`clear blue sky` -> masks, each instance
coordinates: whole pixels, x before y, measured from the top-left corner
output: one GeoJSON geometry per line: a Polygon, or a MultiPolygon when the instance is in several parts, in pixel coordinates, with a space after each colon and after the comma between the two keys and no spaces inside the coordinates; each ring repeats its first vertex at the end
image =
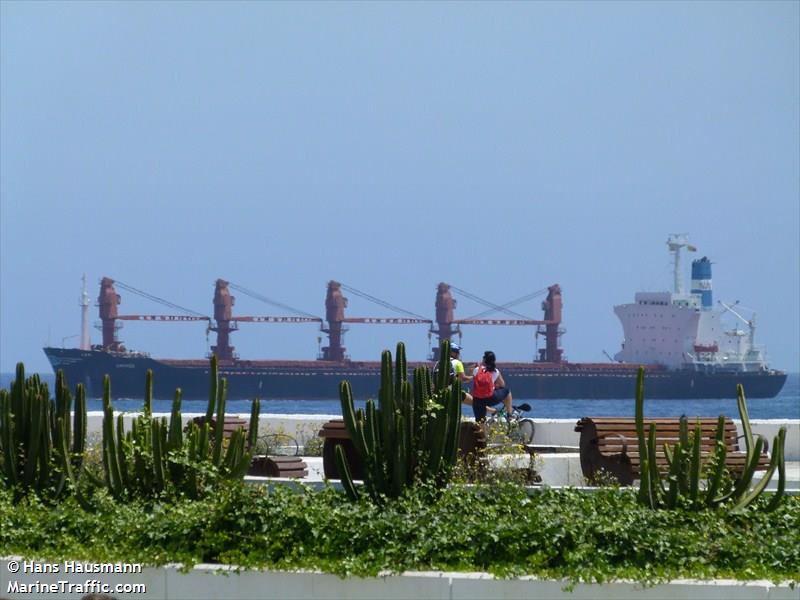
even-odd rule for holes
{"type": "MultiPolygon", "coordinates": [[[[800,11],[798,2],[260,3],[71,3],[1,2],[0,108],[0,370],[9,372],[20,359],[32,369],[49,370],[42,345],[77,345],[80,277],[86,272],[93,301],[103,274],[201,312],[210,313],[214,281],[220,276],[309,313],[323,314],[326,281],[335,278],[409,310],[432,317],[436,285],[443,280],[500,304],[557,282],[564,291],[564,349],[570,360],[601,361],[618,350],[623,334],[611,308],[643,290],[669,290],[672,275],[664,241],[670,232],[688,232],[700,253],[713,259],[715,297],[755,309],[759,338],[774,366],[797,372],[800,361],[800,11]]],[[[315,358],[318,332],[313,325],[244,325],[232,340],[243,358],[315,358]]],[[[128,347],[170,357],[201,357],[208,349],[203,325],[196,324],[127,324],[120,334],[128,347]]],[[[353,326],[345,341],[353,359],[378,359],[380,350],[404,339],[413,358],[423,358],[429,348],[425,327],[353,326]]],[[[530,329],[465,328],[465,356],[471,360],[490,347],[503,359],[531,359],[534,345],[530,329]]],[[[164,309],[124,292],[121,313],[163,313],[164,309]]],[[[389,316],[393,313],[350,295],[349,316],[389,316]]],[[[237,314],[283,314],[238,293],[237,314]]],[[[457,312],[463,318],[484,308],[463,298],[457,312]]],[[[520,312],[540,317],[539,301],[518,307],[520,312]]]]}

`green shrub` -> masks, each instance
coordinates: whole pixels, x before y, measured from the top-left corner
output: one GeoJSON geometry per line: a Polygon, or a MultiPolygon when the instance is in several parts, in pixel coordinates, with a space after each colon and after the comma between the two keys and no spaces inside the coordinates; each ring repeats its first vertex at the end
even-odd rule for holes
{"type": "Polygon", "coordinates": [[[768,494],[755,500],[756,505],[737,515],[719,509],[655,511],[638,504],[634,491],[604,490],[589,494],[571,490],[545,490],[532,495],[517,485],[451,486],[437,494],[428,486],[417,486],[379,507],[366,498],[356,503],[330,488],[318,492],[277,487],[273,490],[230,482],[219,486],[216,493],[200,500],[181,499],[171,503],[140,499],[118,504],[103,492],[95,497],[92,510],[83,510],[72,497],[53,507],[31,496],[15,506],[9,492],[0,492],[0,547],[4,553],[55,561],[68,558],[93,562],[124,561],[151,564],[210,562],[277,569],[316,569],[341,575],[375,575],[383,571],[426,570],[487,571],[499,576],[532,575],[574,581],[604,581],[623,578],[649,583],[679,578],[726,578],[800,582],[800,498],[788,496],[774,512],[758,510],[771,499],[768,494]]]}

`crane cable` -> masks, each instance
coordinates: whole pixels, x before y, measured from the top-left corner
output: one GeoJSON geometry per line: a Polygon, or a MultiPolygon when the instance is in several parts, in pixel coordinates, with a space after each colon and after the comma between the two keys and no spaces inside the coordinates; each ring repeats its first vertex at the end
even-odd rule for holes
{"type": "Polygon", "coordinates": [[[457,287],[451,284],[450,288],[454,290],[458,293],[476,302],[488,307],[493,311],[503,312],[521,319],[529,320],[533,320],[532,318],[508,309],[485,300],[471,293],[457,287]]]}
{"type": "Polygon", "coordinates": [[[127,291],[163,305],[198,317],[202,317],[210,319],[208,316],[193,310],[181,306],[159,297],[153,295],[133,287],[118,280],[114,280],[115,285],[127,291]]]}
{"type": "MultiPolygon", "coordinates": [[[[549,289],[544,287],[543,289],[536,291],[504,304],[500,307],[504,310],[525,302],[543,294],[549,289]]],[[[476,319],[485,317],[497,311],[492,308],[467,318],[470,319],[476,319]]]]}
{"type": "Polygon", "coordinates": [[[273,300],[256,292],[243,287],[243,286],[229,282],[229,287],[235,290],[262,302],[287,310],[299,315],[315,319],[319,319],[319,317],[301,310],[273,300]]]}
{"type": "Polygon", "coordinates": [[[417,318],[427,320],[427,318],[418,314],[412,312],[393,305],[387,302],[343,283],[340,283],[341,287],[346,291],[396,312],[417,318]]]}

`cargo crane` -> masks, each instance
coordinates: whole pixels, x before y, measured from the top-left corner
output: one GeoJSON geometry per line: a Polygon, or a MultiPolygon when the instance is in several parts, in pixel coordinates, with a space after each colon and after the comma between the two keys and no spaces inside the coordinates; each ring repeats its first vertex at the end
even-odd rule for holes
{"type": "Polygon", "coordinates": [[[209,326],[209,330],[217,333],[217,342],[211,349],[221,362],[229,362],[239,357],[234,352],[234,347],[230,345],[230,334],[238,329],[238,324],[242,322],[257,323],[305,323],[310,322],[321,323],[322,319],[281,303],[277,302],[249,289],[222,279],[217,279],[215,283],[214,301],[214,322],[209,326]],[[231,295],[229,286],[234,289],[258,300],[299,314],[297,316],[234,316],[232,308],[235,303],[235,296],[231,295]]]}
{"type": "Polygon", "coordinates": [[[726,360],[752,365],[756,368],[765,361],[762,351],[755,345],[756,321],[756,315],[754,312],[749,320],[748,320],[734,308],[740,304],[738,300],[731,305],[718,301],[719,304],[724,308],[725,312],[730,312],[748,327],[747,333],[735,326],[732,330],[724,331],[724,334],[734,339],[736,344],[736,353],[732,355],[731,354],[724,356],[726,360]]]}
{"type": "Polygon", "coordinates": [[[249,289],[222,279],[216,279],[213,301],[214,319],[107,277],[103,277],[98,301],[103,339],[101,349],[112,352],[127,352],[117,335],[123,321],[168,322],[185,322],[206,321],[207,331],[216,332],[216,344],[210,347],[222,363],[229,363],[238,358],[231,343],[230,334],[238,330],[239,323],[320,323],[320,331],[328,335],[328,345],[322,348],[318,360],[337,362],[345,362],[348,358],[343,338],[349,324],[381,324],[398,325],[421,324],[429,326],[429,335],[436,334],[439,340],[431,355],[435,361],[438,357],[438,348],[442,340],[462,335],[461,325],[522,326],[537,326],[537,335],[544,334],[546,341],[545,349],[539,350],[539,362],[561,363],[562,351],[559,347],[561,315],[561,293],[558,284],[549,287],[547,299],[541,304],[546,314],[543,320],[531,319],[509,310],[510,307],[541,294],[542,290],[502,305],[493,304],[457,287],[444,283],[438,283],[436,301],[436,328],[433,320],[396,306],[348,285],[332,280],[327,285],[325,320],[262,295],[249,289]],[[120,315],[117,308],[122,299],[115,289],[115,284],[123,289],[188,314],[140,314],[120,315]],[[234,315],[235,296],[230,293],[231,288],[258,300],[298,314],[286,316],[248,316],[234,315]],[[348,302],[343,290],[402,314],[398,317],[346,317],[345,312],[348,302]],[[452,290],[487,306],[490,310],[470,318],[456,319],[454,312],[457,302],[453,297],[452,290]],[[514,318],[481,318],[488,312],[504,311],[514,318]]]}
{"type": "Polygon", "coordinates": [[[432,359],[438,360],[438,348],[443,340],[451,340],[453,335],[457,334],[461,340],[461,325],[520,326],[537,326],[537,337],[540,333],[545,335],[545,348],[539,350],[538,362],[561,363],[563,351],[559,346],[560,337],[565,331],[559,327],[561,323],[562,303],[560,286],[555,284],[547,288],[548,296],[542,303],[544,314],[544,320],[531,319],[508,310],[512,306],[536,296],[545,291],[534,292],[504,305],[496,305],[449,284],[443,282],[438,284],[436,300],[436,315],[437,329],[431,329],[431,333],[437,335],[438,343],[432,354],[432,359]],[[490,307],[490,310],[468,319],[455,319],[454,310],[457,304],[450,289],[490,307]],[[479,317],[494,310],[508,313],[519,318],[488,319],[479,317]]]}
{"type": "Polygon", "coordinates": [[[327,328],[322,326],[321,330],[328,335],[329,342],[328,346],[322,348],[321,360],[341,362],[347,360],[346,349],[343,345],[344,339],[344,334],[347,330],[345,324],[389,324],[394,325],[421,324],[432,325],[432,320],[395,306],[385,301],[337,281],[331,280],[328,284],[325,304],[326,312],[327,328]],[[345,309],[348,304],[348,300],[343,294],[343,290],[395,311],[407,315],[403,317],[345,317],[345,309]]]}
{"type": "Polygon", "coordinates": [[[238,329],[239,322],[264,323],[299,323],[314,322],[320,324],[320,330],[328,335],[329,343],[322,351],[319,360],[342,362],[347,360],[346,350],[343,344],[347,324],[410,324],[423,323],[429,325],[432,321],[393,306],[370,295],[336,281],[329,281],[327,288],[326,303],[326,314],[327,328],[320,318],[282,303],[270,299],[258,293],[238,285],[221,280],[217,280],[214,298],[214,321],[209,330],[217,332],[217,344],[211,348],[221,361],[229,361],[237,358],[229,341],[229,334],[238,329]],[[343,296],[342,289],[356,294],[388,307],[413,315],[409,317],[345,317],[344,310],[347,305],[347,298],[343,296]],[[261,301],[297,313],[299,316],[233,316],[232,308],[236,298],[229,293],[229,287],[261,301]]]}
{"type": "Polygon", "coordinates": [[[102,277],[97,304],[99,308],[100,323],[98,327],[102,333],[102,344],[100,349],[111,352],[126,352],[126,348],[118,338],[117,333],[122,326],[119,321],[173,322],[211,321],[209,317],[167,301],[107,277],[102,277]],[[121,303],[121,296],[116,292],[115,283],[121,288],[169,307],[180,310],[189,314],[179,315],[119,315],[117,306],[121,303]]]}
{"type": "MultiPolygon", "coordinates": [[[[187,322],[204,321],[208,323],[207,330],[217,333],[217,343],[210,349],[222,361],[231,361],[235,358],[234,347],[230,345],[230,333],[237,330],[239,322],[270,323],[284,323],[321,322],[321,318],[308,315],[302,316],[233,316],[232,309],[236,299],[228,290],[229,282],[221,279],[216,280],[214,299],[214,319],[178,305],[105,276],[101,281],[101,287],[98,302],[102,335],[102,344],[101,349],[113,352],[126,352],[126,348],[118,338],[117,333],[122,326],[120,321],[169,322],[187,322]],[[119,314],[117,307],[121,302],[121,296],[116,292],[115,284],[125,290],[170,307],[175,308],[189,314],[175,315],[132,314],[124,315],[119,314]]],[[[256,294],[239,286],[232,286],[251,295],[256,294]]]]}

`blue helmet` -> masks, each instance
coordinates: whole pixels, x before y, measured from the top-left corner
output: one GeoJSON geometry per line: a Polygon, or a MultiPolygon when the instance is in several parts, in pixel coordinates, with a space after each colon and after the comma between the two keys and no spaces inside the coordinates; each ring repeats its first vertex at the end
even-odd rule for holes
{"type": "Polygon", "coordinates": [[[461,351],[461,347],[459,344],[451,342],[450,345],[450,351],[460,352],[461,351]]]}

